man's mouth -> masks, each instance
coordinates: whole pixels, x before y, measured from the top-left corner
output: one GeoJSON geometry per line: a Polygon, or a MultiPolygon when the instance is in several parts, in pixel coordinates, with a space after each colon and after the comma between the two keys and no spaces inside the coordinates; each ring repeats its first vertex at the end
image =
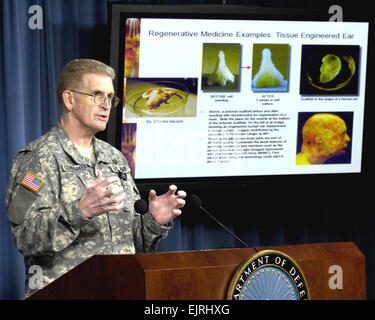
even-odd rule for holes
{"type": "Polygon", "coordinates": [[[108,115],[98,115],[96,116],[100,119],[99,120],[103,121],[107,121],[108,119],[108,115]]]}

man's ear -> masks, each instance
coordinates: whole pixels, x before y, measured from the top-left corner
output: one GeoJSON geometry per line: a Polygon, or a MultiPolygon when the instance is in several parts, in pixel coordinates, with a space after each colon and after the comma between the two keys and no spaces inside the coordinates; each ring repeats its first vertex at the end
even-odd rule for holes
{"type": "Polygon", "coordinates": [[[67,90],[65,90],[62,94],[63,101],[66,109],[69,111],[71,111],[73,107],[73,103],[74,99],[71,91],[67,90]]]}

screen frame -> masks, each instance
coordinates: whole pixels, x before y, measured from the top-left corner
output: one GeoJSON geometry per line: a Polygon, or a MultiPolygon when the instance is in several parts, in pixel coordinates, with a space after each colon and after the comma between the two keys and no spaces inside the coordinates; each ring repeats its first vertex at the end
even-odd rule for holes
{"type": "MultiPolygon", "coordinates": [[[[126,13],[136,17],[189,17],[211,19],[232,19],[298,21],[328,21],[332,14],[328,13],[329,5],[304,8],[289,8],[248,6],[238,5],[197,4],[191,5],[179,4],[173,5],[155,4],[126,4],[110,3],[108,9],[109,20],[111,24],[110,44],[110,65],[115,69],[116,75],[122,74],[123,62],[119,61],[121,49],[125,46],[120,42],[122,21],[121,16],[126,13]]],[[[371,84],[369,74],[371,59],[367,59],[364,113],[361,166],[361,173],[338,173],[259,175],[214,177],[182,178],[142,179],[135,179],[138,186],[141,191],[151,188],[158,190],[164,190],[169,184],[175,184],[185,189],[213,188],[218,189],[233,187],[247,187],[251,185],[266,185],[270,183],[281,186],[286,183],[299,184],[302,180],[310,184],[321,183],[327,181],[339,183],[350,178],[352,185],[357,185],[368,173],[367,149],[368,134],[367,136],[368,118],[369,88],[371,84]]],[[[106,138],[109,143],[120,150],[121,144],[122,116],[122,108],[112,109],[106,132],[106,138]]],[[[368,43],[368,49],[367,56],[370,57],[373,50],[372,36],[373,30],[372,18],[363,13],[351,8],[349,14],[345,14],[344,21],[369,22],[368,43]]],[[[114,86],[118,96],[122,98],[122,78],[116,77],[114,81],[114,86]]]]}

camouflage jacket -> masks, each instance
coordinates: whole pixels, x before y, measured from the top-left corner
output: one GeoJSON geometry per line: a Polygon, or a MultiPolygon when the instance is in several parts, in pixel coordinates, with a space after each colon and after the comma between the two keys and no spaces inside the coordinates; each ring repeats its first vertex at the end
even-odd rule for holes
{"type": "Polygon", "coordinates": [[[12,234],[17,247],[24,256],[26,271],[26,297],[37,290],[29,282],[29,268],[34,265],[42,267],[42,284],[37,289],[49,283],[95,254],[132,254],[143,251],[143,245],[146,251],[154,251],[161,239],[165,237],[172,224],[163,227],[157,224],[149,212],[141,216],[134,211],[134,203],[140,196],[125,158],[119,151],[103,141],[94,138],[95,155],[97,160],[95,165],[79,153],[60,125],[60,123],[43,136],[32,142],[17,154],[13,162],[6,194],[6,206],[8,210],[8,218],[11,223],[12,234]],[[85,185],[96,178],[99,170],[105,178],[118,174],[126,195],[125,204],[122,212],[109,212],[90,219],[84,217],[78,206],[85,185]]]}

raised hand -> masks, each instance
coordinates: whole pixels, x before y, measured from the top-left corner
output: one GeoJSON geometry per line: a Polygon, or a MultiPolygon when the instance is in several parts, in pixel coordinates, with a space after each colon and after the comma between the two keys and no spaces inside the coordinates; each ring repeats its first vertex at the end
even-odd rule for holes
{"type": "Polygon", "coordinates": [[[150,190],[149,195],[149,209],[156,222],[160,224],[160,225],[164,225],[171,221],[182,213],[181,209],[185,204],[186,192],[181,190],[176,193],[177,188],[175,185],[171,185],[166,193],[157,197],[155,190],[150,190]]]}
{"type": "Polygon", "coordinates": [[[119,181],[119,177],[114,176],[104,179],[99,171],[97,179],[91,182],[86,185],[81,198],[78,204],[83,214],[86,218],[91,218],[109,211],[120,211],[124,205],[123,201],[125,197],[125,194],[122,187],[116,187],[111,189],[107,189],[111,184],[119,181]]]}

